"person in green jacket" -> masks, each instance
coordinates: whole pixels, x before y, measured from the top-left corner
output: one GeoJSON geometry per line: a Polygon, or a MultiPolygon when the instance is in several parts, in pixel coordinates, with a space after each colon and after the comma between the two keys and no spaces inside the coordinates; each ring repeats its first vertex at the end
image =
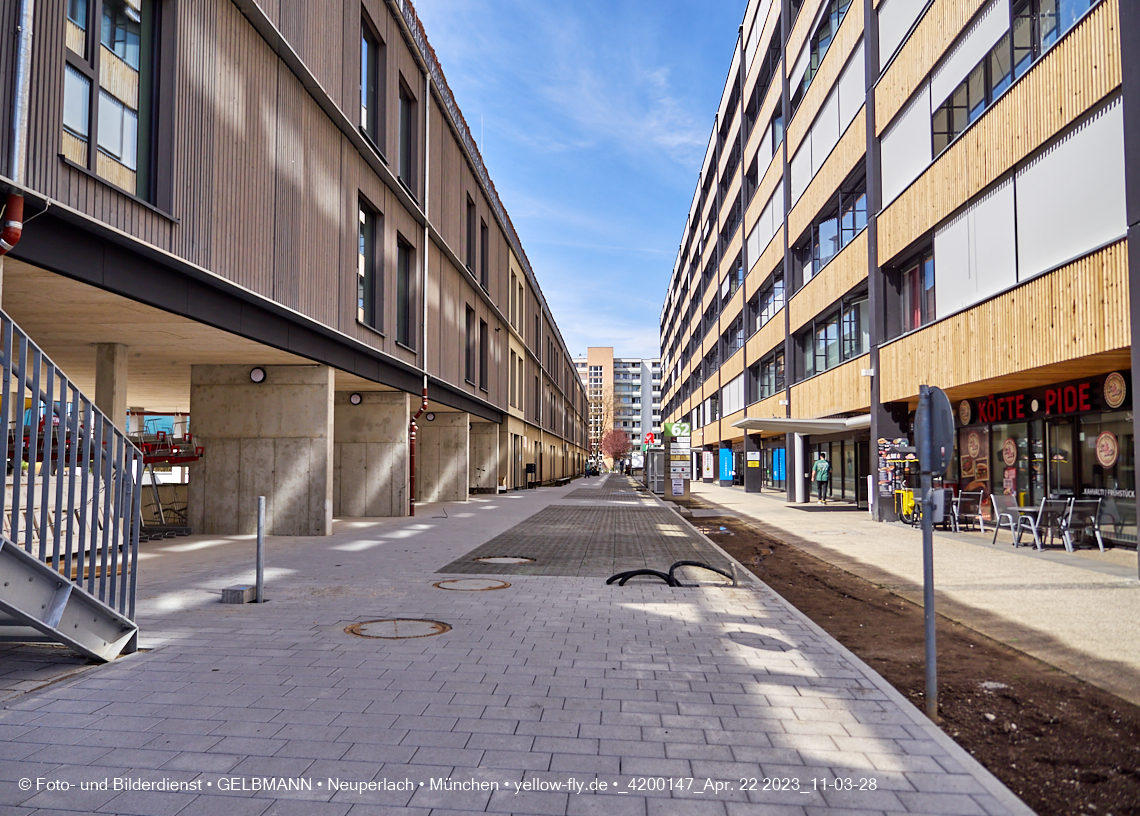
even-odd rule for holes
{"type": "Polygon", "coordinates": [[[813,465],[811,475],[816,487],[818,502],[825,505],[830,476],[831,466],[824,453],[820,451],[818,460],[813,465]]]}

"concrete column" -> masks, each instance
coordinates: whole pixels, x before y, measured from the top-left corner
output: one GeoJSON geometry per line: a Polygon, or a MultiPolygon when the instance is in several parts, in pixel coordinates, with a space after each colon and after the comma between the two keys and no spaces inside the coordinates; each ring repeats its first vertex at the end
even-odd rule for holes
{"type": "Polygon", "coordinates": [[[467,413],[435,412],[435,420],[429,421],[423,416],[418,424],[416,459],[416,502],[451,501],[467,501],[469,485],[469,433],[470,417],[467,413]]]}
{"type": "Polygon", "coordinates": [[[196,442],[206,448],[204,458],[191,466],[188,494],[189,521],[196,534],[255,534],[257,496],[266,495],[266,532],[272,535],[315,536],[331,534],[333,486],[333,369],[322,365],[265,367],[265,381],[253,384],[249,375],[252,366],[194,365],[191,369],[190,413],[196,442]]]}
{"type": "Polygon", "coordinates": [[[127,346],[116,343],[101,343],[95,345],[96,353],[96,374],[95,405],[111,419],[115,426],[121,429],[125,428],[127,409],[127,395],[128,373],[127,346]]]}
{"type": "Polygon", "coordinates": [[[810,463],[807,451],[807,445],[805,436],[796,432],[793,436],[793,450],[788,457],[792,465],[788,470],[787,474],[789,490],[794,496],[792,500],[798,503],[804,503],[810,500],[808,493],[808,483],[805,475],[810,469],[810,463]]]}
{"type": "Polygon", "coordinates": [[[469,486],[477,493],[496,493],[499,467],[499,435],[500,425],[490,422],[472,421],[470,427],[470,471],[469,486]]]}
{"type": "Polygon", "coordinates": [[[352,405],[349,392],[336,392],[334,402],[333,456],[334,466],[333,489],[333,513],[335,517],[378,517],[405,516],[408,512],[408,430],[410,418],[409,395],[403,392],[360,392],[360,405],[352,405]]]}

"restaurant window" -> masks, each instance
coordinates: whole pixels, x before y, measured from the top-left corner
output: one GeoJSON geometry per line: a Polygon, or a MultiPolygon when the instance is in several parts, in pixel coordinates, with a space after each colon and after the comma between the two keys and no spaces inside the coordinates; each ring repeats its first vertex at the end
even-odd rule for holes
{"type": "Polygon", "coordinates": [[[489,330],[487,322],[481,319],[479,320],[479,388],[486,392],[488,388],[489,370],[489,330]]]}
{"type": "Polygon", "coordinates": [[[901,281],[902,295],[902,332],[914,330],[933,321],[936,317],[935,300],[935,277],[933,251],[928,250],[904,268],[901,281]]]}
{"type": "Polygon", "coordinates": [[[414,189],[416,101],[401,81],[399,96],[399,178],[410,192],[414,189]]]}
{"type": "Polygon", "coordinates": [[[1131,412],[1116,412],[1087,414],[1079,417],[1078,440],[1080,447],[1080,485],[1082,498],[1101,498],[1100,521],[1103,534],[1108,538],[1135,544],[1137,539],[1135,444],[1131,412]]]}
{"type": "Polygon", "coordinates": [[[384,117],[382,108],[383,98],[385,58],[384,45],[367,19],[362,16],[361,25],[361,63],[360,94],[361,110],[359,126],[361,130],[378,149],[383,153],[383,133],[384,117]]]}
{"type": "Polygon", "coordinates": [[[401,237],[397,235],[397,341],[408,348],[414,348],[414,342],[412,330],[413,324],[413,282],[412,278],[413,262],[413,251],[411,245],[401,237]]]}
{"type": "Polygon", "coordinates": [[[359,204],[358,215],[357,313],[358,321],[374,329],[379,329],[382,299],[381,286],[381,278],[378,274],[377,238],[378,226],[378,215],[362,200],[359,204]]]}
{"type": "Polygon", "coordinates": [[[464,377],[467,382],[474,385],[477,374],[476,367],[477,338],[476,331],[476,318],[475,311],[471,306],[467,306],[465,316],[465,362],[464,377]]]}
{"type": "Polygon", "coordinates": [[[61,151],[64,157],[131,195],[147,200],[153,200],[152,131],[155,90],[154,56],[156,26],[154,0],[69,0],[67,8],[62,140],[61,151]],[[89,49],[89,23],[99,20],[98,48],[89,49]]]}

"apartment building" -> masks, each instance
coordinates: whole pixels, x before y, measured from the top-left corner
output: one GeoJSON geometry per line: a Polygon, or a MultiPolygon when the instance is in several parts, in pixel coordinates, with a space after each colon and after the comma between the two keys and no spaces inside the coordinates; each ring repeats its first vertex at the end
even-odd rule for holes
{"type": "MultiPolygon", "coordinates": [[[[634,466],[640,466],[640,447],[647,442],[646,434],[653,433],[660,435],[662,374],[660,359],[614,358],[612,347],[590,347],[585,358],[580,357],[573,359],[579,377],[585,387],[589,403],[589,448],[591,460],[598,465],[604,461],[599,449],[603,436],[611,429],[621,430],[629,435],[634,451],[633,456],[634,466]]],[[[605,460],[606,465],[612,467],[613,461],[605,460]]]]}
{"type": "Polygon", "coordinates": [[[257,495],[267,495],[270,534],[328,534],[333,517],[405,515],[415,501],[465,501],[470,492],[494,492],[579,474],[585,463],[587,398],[548,303],[415,11],[408,0],[335,0],[319,3],[146,0],[0,0],[0,29],[21,35],[0,38],[0,130],[8,222],[23,207],[23,230],[5,231],[2,309],[120,426],[131,412],[186,412],[202,458],[190,466],[186,515],[196,533],[251,533],[257,495]]]}
{"type": "Polygon", "coordinates": [[[753,0],[747,6],[661,313],[665,419],[692,421],[694,448],[735,450],[746,490],[785,490],[789,501],[806,501],[805,474],[819,451],[833,463],[833,498],[874,504],[879,518],[891,518],[893,492],[915,477],[901,452],[911,437],[920,383],[943,388],[951,399],[958,422],[957,450],[946,485],[1008,496],[1028,507],[1051,495],[1100,497],[1102,528],[1116,542],[1136,542],[1134,421],[1132,403],[1129,231],[1140,215],[1137,125],[1140,107],[1136,76],[1140,10],[1116,0],[753,0]]]}

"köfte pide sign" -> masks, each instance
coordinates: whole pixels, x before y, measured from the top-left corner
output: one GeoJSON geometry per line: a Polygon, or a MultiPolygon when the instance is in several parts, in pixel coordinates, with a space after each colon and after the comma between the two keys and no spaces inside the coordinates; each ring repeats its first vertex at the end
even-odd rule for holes
{"type": "Polygon", "coordinates": [[[1023,421],[1059,415],[1116,411],[1131,409],[1132,403],[1130,371],[1123,371],[1051,385],[960,401],[956,405],[955,417],[960,426],[1023,421]]]}

